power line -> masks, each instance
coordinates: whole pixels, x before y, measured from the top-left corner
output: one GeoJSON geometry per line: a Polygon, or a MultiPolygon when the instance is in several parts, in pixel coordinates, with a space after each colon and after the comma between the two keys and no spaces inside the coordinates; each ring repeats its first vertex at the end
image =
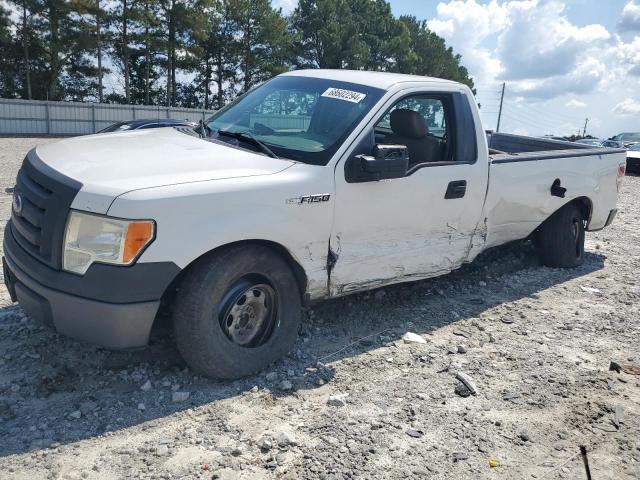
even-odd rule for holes
{"type": "Polygon", "coordinates": [[[519,110],[508,109],[513,116],[517,115],[524,118],[534,122],[540,122],[540,119],[543,118],[546,125],[552,127],[556,127],[563,126],[569,124],[574,126],[578,124],[576,120],[571,121],[567,121],[563,119],[557,118],[551,118],[548,116],[546,116],[531,114],[525,110],[517,109],[519,110]]]}
{"type": "Polygon", "coordinates": [[[576,121],[576,118],[557,111],[552,111],[548,109],[542,110],[530,103],[526,103],[526,108],[540,115],[546,116],[551,115],[560,118],[564,119],[565,121],[574,122],[576,121]]]}
{"type": "Polygon", "coordinates": [[[523,124],[527,126],[545,131],[549,131],[549,126],[545,125],[529,120],[515,117],[510,114],[505,112],[503,115],[506,119],[517,124],[523,124]]]}

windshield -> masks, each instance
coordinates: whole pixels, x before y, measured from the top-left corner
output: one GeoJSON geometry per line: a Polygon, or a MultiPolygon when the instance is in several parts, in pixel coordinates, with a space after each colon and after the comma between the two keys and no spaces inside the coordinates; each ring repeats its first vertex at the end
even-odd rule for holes
{"type": "Polygon", "coordinates": [[[640,132],[635,132],[637,133],[623,133],[619,135],[616,139],[622,141],[631,141],[640,142],[640,132]]]}
{"type": "Polygon", "coordinates": [[[283,76],[276,78],[249,92],[215,114],[207,121],[207,125],[212,131],[211,135],[225,142],[245,145],[249,148],[256,149],[248,137],[254,137],[274,152],[277,156],[317,165],[326,165],[342,142],[370,109],[384,94],[383,90],[357,84],[307,77],[283,76]],[[248,135],[231,137],[217,132],[230,133],[244,133],[248,135]]]}
{"type": "Polygon", "coordinates": [[[640,143],[639,143],[637,144],[636,144],[630,147],[629,150],[636,151],[640,151],[640,143]]]}

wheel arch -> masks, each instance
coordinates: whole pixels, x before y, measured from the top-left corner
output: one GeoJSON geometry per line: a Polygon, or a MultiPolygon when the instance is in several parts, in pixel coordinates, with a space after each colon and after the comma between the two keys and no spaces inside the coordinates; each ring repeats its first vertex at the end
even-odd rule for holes
{"type": "Polygon", "coordinates": [[[170,309],[177,291],[185,276],[195,264],[205,257],[216,254],[226,249],[246,245],[258,245],[266,247],[282,257],[290,267],[293,273],[299,288],[303,305],[308,303],[307,293],[308,279],[305,271],[301,264],[297,261],[286,247],[276,242],[262,239],[249,239],[229,243],[216,247],[202,254],[190,262],[186,267],[182,269],[165,290],[161,298],[161,310],[170,309]]]}
{"type": "Polygon", "coordinates": [[[555,210],[543,221],[535,228],[527,238],[535,240],[536,237],[539,232],[540,228],[551,218],[558,212],[569,205],[575,205],[579,207],[585,218],[587,227],[586,230],[588,230],[588,226],[591,220],[591,216],[593,211],[593,206],[592,202],[588,197],[584,196],[580,196],[572,199],[561,206],[555,210]]]}
{"type": "Polygon", "coordinates": [[[590,222],[591,222],[591,218],[593,210],[593,205],[592,200],[585,196],[581,196],[573,199],[562,207],[563,208],[567,205],[572,204],[576,204],[581,210],[587,223],[587,229],[590,222]]]}

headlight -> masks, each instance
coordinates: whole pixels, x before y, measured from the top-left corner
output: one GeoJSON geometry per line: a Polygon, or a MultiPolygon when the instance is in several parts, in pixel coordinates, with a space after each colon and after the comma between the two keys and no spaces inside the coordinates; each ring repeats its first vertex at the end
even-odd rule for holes
{"type": "Polygon", "coordinates": [[[63,256],[63,269],[83,275],[93,262],[121,265],[128,265],[134,262],[137,257],[148,244],[154,239],[155,225],[152,220],[127,220],[112,218],[106,216],[90,214],[72,211],[68,218],[65,234],[63,256]]]}

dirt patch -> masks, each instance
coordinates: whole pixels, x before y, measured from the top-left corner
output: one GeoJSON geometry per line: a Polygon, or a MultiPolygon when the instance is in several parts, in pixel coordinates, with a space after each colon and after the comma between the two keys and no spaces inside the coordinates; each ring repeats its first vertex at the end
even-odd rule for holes
{"type": "MultiPolygon", "coordinates": [[[[387,288],[321,304],[308,312],[294,352],[262,374],[235,382],[212,382],[194,375],[184,366],[167,331],[157,331],[148,349],[137,352],[111,352],[60,337],[29,320],[18,306],[12,306],[4,288],[0,288],[0,465],[3,478],[359,478],[586,478],[578,447],[586,444],[593,479],[640,479],[640,376],[609,370],[610,362],[640,364],[639,341],[640,177],[627,177],[622,190],[619,216],[610,228],[587,235],[587,262],[576,270],[542,268],[530,244],[515,244],[489,252],[470,265],[445,277],[387,288]],[[473,383],[475,394],[464,390],[456,375],[462,371],[473,383]],[[402,337],[408,330],[422,336],[427,342],[403,341],[402,337]]],[[[0,139],[0,219],[9,217],[11,196],[3,190],[11,186],[26,150],[45,139],[0,139]]]]}

